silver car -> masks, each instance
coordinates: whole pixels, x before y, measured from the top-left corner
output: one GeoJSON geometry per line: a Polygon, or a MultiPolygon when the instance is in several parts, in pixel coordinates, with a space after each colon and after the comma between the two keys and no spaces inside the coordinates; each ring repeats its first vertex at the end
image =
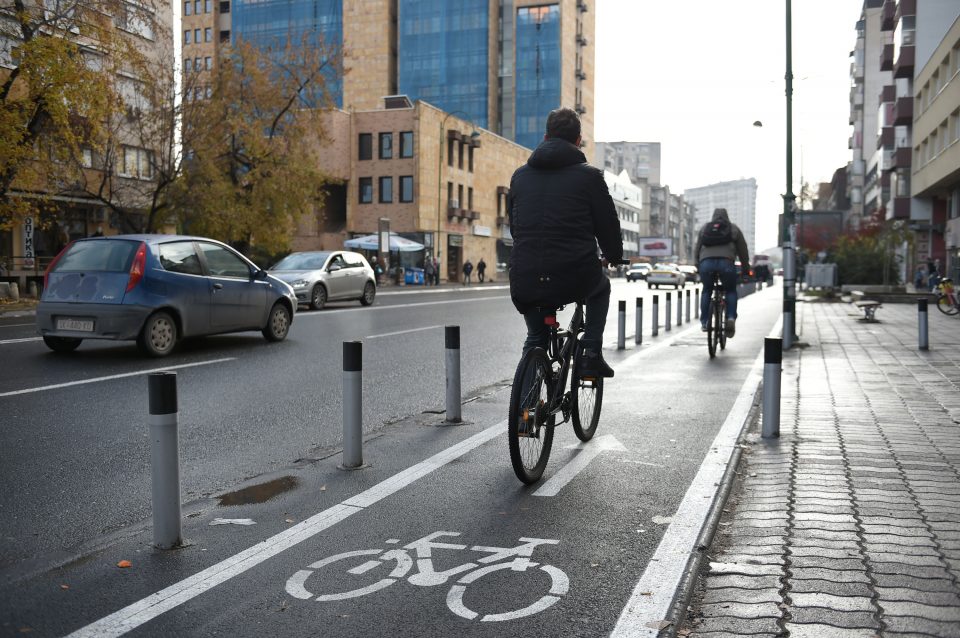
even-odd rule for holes
{"type": "Polygon", "coordinates": [[[374,271],[364,257],[359,253],[347,251],[318,251],[314,252],[295,252],[285,257],[269,270],[270,274],[292,285],[299,304],[307,304],[315,310],[321,309],[328,301],[343,300],[359,300],[362,305],[367,306],[373,304],[376,293],[376,281],[374,271]]]}

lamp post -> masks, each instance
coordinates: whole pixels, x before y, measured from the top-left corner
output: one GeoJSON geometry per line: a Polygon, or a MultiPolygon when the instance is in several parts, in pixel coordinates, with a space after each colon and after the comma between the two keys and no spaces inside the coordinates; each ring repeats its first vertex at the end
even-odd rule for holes
{"type": "Polygon", "coordinates": [[[795,339],[795,310],[796,294],[795,290],[796,268],[794,248],[795,244],[795,196],[792,190],[792,95],[793,91],[792,52],[791,0],[786,0],[786,130],[786,192],[783,196],[783,225],[781,243],[783,250],[784,283],[783,294],[783,348],[790,349],[795,339]]]}
{"type": "MultiPolygon", "coordinates": [[[[458,110],[447,113],[440,122],[439,137],[438,168],[437,172],[438,178],[437,219],[437,232],[434,241],[434,254],[437,260],[437,271],[436,275],[438,283],[440,278],[441,258],[441,252],[440,248],[441,244],[442,218],[442,189],[443,185],[442,176],[442,168],[445,142],[444,133],[446,122],[451,116],[458,115],[465,116],[473,127],[471,116],[463,111],[458,110]]],[[[471,134],[471,138],[475,138],[480,135],[475,129],[471,134]]]]}

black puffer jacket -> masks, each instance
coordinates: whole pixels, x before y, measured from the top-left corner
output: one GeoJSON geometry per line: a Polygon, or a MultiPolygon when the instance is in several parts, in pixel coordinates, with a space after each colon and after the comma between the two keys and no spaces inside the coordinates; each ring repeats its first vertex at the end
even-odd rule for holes
{"type": "Polygon", "coordinates": [[[509,210],[511,231],[514,241],[510,259],[511,298],[521,314],[537,307],[553,307],[581,300],[598,286],[604,276],[597,252],[597,243],[607,260],[618,261],[622,259],[623,250],[619,219],[601,170],[587,164],[584,154],[574,145],[557,137],[542,142],[532,154],[525,165],[516,170],[511,180],[509,210]]]}

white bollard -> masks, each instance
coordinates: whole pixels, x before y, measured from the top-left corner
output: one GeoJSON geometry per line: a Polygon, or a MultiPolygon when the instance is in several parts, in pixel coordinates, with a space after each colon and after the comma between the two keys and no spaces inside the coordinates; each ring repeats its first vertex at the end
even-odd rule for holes
{"type": "Polygon", "coordinates": [[[157,372],[148,375],[149,412],[148,420],[151,443],[151,457],[153,524],[153,541],[155,546],[161,549],[172,549],[182,545],[180,476],[178,442],[177,376],[175,372],[157,372]]]}
{"type": "Polygon", "coordinates": [[[343,412],[343,457],[341,469],[355,469],[363,466],[362,453],[362,342],[358,341],[343,342],[343,371],[342,390],[343,412]]]}
{"type": "Polygon", "coordinates": [[[445,326],[446,392],[446,423],[462,423],[461,404],[462,400],[460,366],[460,326],[445,326]]]}

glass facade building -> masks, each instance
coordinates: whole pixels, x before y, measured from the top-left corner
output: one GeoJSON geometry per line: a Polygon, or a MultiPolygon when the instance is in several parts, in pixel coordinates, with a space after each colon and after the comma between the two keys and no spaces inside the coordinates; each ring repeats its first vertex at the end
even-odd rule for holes
{"type": "MultiPolygon", "coordinates": [[[[331,50],[340,51],[343,41],[343,0],[233,0],[231,41],[244,40],[262,50],[280,52],[290,43],[294,45],[318,46],[323,45],[331,50]]],[[[326,85],[328,96],[335,106],[342,109],[342,69],[330,68],[326,85]]],[[[315,95],[305,96],[309,106],[322,106],[321,96],[315,95]]]]}
{"type": "Polygon", "coordinates": [[[398,0],[398,90],[412,99],[421,99],[448,112],[460,111],[478,126],[487,128],[489,124],[488,102],[489,96],[489,0],[398,0]]]}
{"type": "Polygon", "coordinates": [[[516,81],[515,134],[514,138],[517,143],[533,149],[542,139],[547,113],[560,106],[561,76],[560,23],[560,13],[558,4],[518,8],[516,20],[516,51],[515,74],[516,81]]]}

